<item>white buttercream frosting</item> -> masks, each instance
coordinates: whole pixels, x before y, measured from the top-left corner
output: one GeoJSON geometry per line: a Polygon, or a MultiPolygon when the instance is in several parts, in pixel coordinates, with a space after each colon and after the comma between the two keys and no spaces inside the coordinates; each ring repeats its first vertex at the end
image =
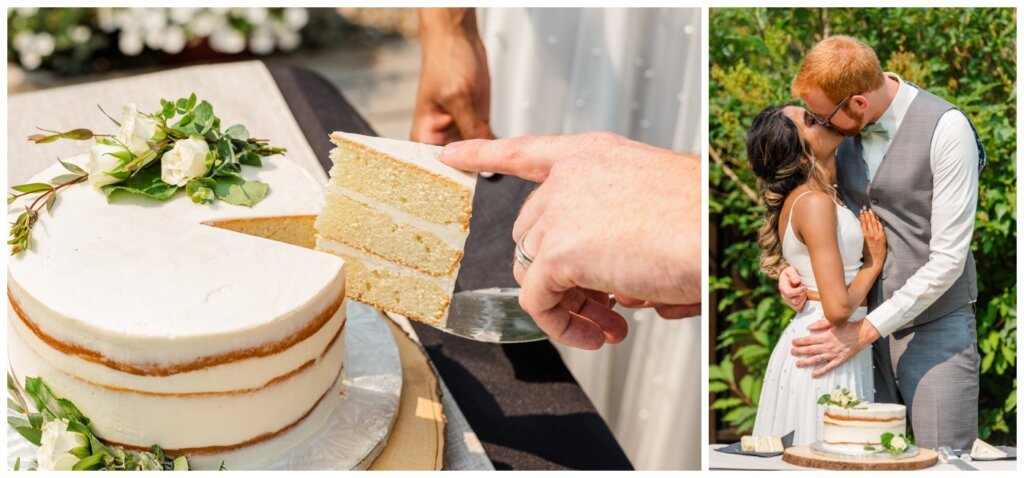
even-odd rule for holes
{"type": "MultiPolygon", "coordinates": [[[[327,254],[204,225],[204,221],[275,216],[316,214],[321,206],[322,187],[302,169],[284,157],[264,158],[264,168],[243,167],[244,176],[270,184],[269,196],[251,208],[231,205],[220,201],[208,206],[195,204],[182,192],[164,203],[132,196],[122,196],[110,203],[101,191],[80,184],[63,190],[52,213],[44,213],[34,228],[32,249],[9,259],[8,273],[10,294],[41,331],[63,342],[79,345],[119,361],[150,364],[173,364],[271,343],[300,330],[337,299],[343,285],[342,260],[327,254]]],[[[37,175],[31,182],[45,181],[64,172],[58,164],[37,175]]],[[[84,155],[69,160],[80,165],[86,161],[84,155]]]]}

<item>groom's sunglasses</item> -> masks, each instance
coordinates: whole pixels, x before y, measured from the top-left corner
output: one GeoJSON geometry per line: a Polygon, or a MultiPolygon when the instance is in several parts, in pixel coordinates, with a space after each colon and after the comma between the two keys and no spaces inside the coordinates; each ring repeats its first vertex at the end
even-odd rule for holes
{"type": "Polygon", "coordinates": [[[853,93],[844,98],[832,111],[828,116],[824,119],[819,118],[814,112],[810,112],[811,117],[820,125],[831,129],[832,127],[831,122],[834,117],[847,102],[854,96],[861,93],[853,93]]]}

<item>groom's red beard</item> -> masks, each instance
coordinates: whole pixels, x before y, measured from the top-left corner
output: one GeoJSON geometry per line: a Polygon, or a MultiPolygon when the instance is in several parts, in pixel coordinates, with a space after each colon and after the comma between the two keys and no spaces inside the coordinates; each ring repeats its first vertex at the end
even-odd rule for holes
{"type": "MultiPolygon", "coordinates": [[[[831,130],[845,137],[857,136],[863,128],[863,126],[859,126],[855,128],[840,128],[833,123],[829,125],[831,130]]],[[[863,112],[855,112],[844,107],[844,113],[858,124],[862,124],[863,112]]]]}

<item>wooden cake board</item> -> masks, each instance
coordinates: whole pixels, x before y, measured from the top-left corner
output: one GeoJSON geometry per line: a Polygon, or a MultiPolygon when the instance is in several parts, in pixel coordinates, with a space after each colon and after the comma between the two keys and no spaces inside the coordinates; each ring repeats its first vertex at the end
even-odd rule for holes
{"type": "Polygon", "coordinates": [[[369,470],[441,470],[444,462],[445,436],[446,421],[441,404],[441,392],[439,380],[424,350],[405,333],[398,325],[382,316],[394,336],[399,350],[402,367],[403,381],[397,418],[384,448],[370,466],[369,470]]]}
{"type": "Polygon", "coordinates": [[[937,453],[930,449],[921,448],[919,453],[914,457],[898,459],[861,460],[846,458],[831,457],[816,453],[807,445],[787,448],[784,452],[783,461],[798,466],[831,470],[847,471],[852,470],[871,470],[875,471],[888,470],[906,471],[911,470],[919,470],[933,466],[937,460],[937,453]]]}

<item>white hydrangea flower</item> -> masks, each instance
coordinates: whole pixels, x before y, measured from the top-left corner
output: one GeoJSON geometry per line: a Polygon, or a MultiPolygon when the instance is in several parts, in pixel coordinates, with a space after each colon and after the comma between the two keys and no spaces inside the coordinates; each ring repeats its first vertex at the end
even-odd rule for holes
{"type": "Polygon", "coordinates": [[[249,40],[249,47],[252,53],[259,55],[265,55],[273,52],[276,44],[276,40],[271,29],[265,26],[260,26],[253,31],[249,40]]]}
{"type": "Polygon", "coordinates": [[[91,39],[92,35],[92,31],[87,27],[83,25],[76,25],[71,31],[69,36],[73,42],[80,43],[84,43],[91,39]]]}
{"type": "Polygon", "coordinates": [[[242,33],[229,24],[224,24],[215,31],[209,38],[210,45],[212,49],[218,52],[232,54],[240,53],[245,50],[246,44],[246,40],[242,33]]]}
{"type": "Polygon", "coordinates": [[[176,54],[181,52],[187,44],[187,39],[184,30],[179,26],[175,25],[169,27],[164,31],[163,46],[163,51],[170,54],[176,54]]]}
{"type": "Polygon", "coordinates": [[[138,31],[131,29],[122,29],[120,32],[118,42],[118,47],[121,52],[127,56],[134,56],[138,55],[143,51],[144,45],[143,40],[138,31]]]}
{"type": "Polygon", "coordinates": [[[299,30],[308,24],[309,14],[306,8],[285,8],[283,12],[283,20],[286,26],[293,30],[299,30]]]}
{"type": "Polygon", "coordinates": [[[50,56],[54,52],[56,44],[54,37],[49,33],[45,32],[41,32],[34,35],[32,39],[32,45],[31,47],[33,51],[42,57],[50,56]]]}

